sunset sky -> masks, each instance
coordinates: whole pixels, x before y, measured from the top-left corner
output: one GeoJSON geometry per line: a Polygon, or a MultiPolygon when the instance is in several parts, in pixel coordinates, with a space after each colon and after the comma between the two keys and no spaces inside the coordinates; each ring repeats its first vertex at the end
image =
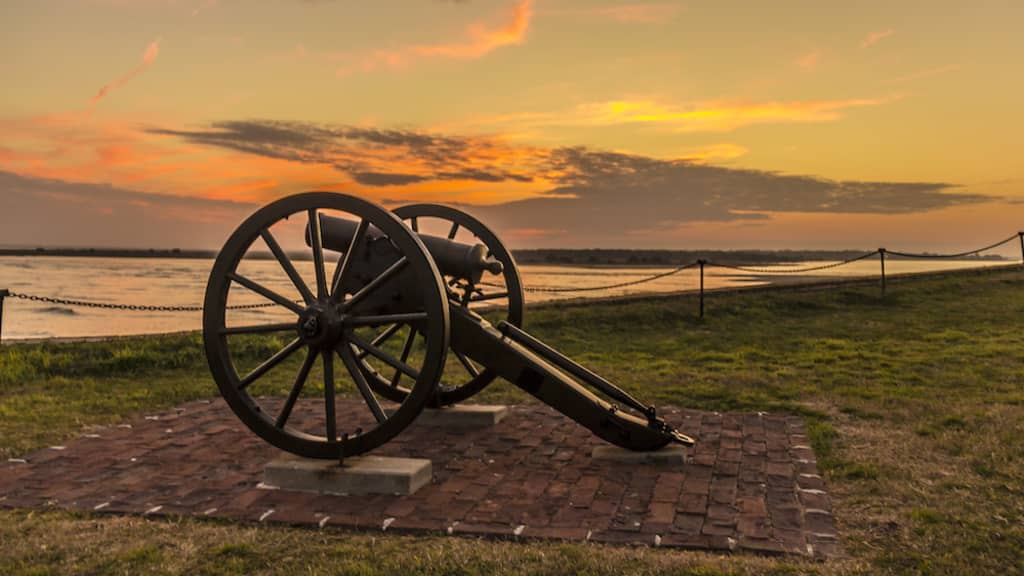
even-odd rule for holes
{"type": "Polygon", "coordinates": [[[394,206],[413,201],[457,202],[493,225],[512,247],[801,248],[877,248],[942,251],[974,248],[1024,229],[1024,73],[1024,1],[746,1],[418,0],[367,2],[351,0],[5,0],[0,6],[0,246],[112,246],[217,248],[245,215],[269,200],[310,189],[347,191],[394,206]]]}

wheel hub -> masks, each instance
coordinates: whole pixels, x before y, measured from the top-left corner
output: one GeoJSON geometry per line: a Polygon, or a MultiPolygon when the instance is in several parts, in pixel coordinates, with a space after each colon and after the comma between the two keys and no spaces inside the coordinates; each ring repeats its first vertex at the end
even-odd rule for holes
{"type": "Polygon", "coordinates": [[[306,339],[314,338],[319,334],[320,330],[319,316],[308,316],[299,329],[306,339]]]}
{"type": "Polygon", "coordinates": [[[296,330],[299,338],[308,345],[325,349],[334,348],[341,338],[344,315],[340,312],[340,306],[333,303],[317,302],[307,307],[297,320],[296,330]]]}

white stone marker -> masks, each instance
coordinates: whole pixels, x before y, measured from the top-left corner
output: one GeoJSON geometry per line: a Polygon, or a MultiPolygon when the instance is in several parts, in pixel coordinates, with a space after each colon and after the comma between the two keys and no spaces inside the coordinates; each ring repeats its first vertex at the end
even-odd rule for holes
{"type": "Polygon", "coordinates": [[[375,456],[371,455],[347,458],[340,465],[338,461],[309,459],[286,455],[269,463],[265,466],[263,484],[270,488],[328,494],[351,495],[384,494],[411,495],[432,480],[432,464],[430,460],[424,459],[375,456]]]}

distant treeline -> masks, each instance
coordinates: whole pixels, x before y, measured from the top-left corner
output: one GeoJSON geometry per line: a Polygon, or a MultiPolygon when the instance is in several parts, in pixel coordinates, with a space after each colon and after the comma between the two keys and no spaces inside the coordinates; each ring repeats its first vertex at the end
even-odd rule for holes
{"type": "MultiPolygon", "coordinates": [[[[525,249],[512,251],[518,264],[576,265],[583,266],[679,266],[703,259],[725,264],[761,264],[810,261],[842,261],[863,255],[867,250],[707,250],[703,251],[681,250],[620,249],[525,249]]],[[[0,249],[0,256],[53,256],[76,257],[155,258],[188,258],[211,259],[216,257],[217,252],[209,250],[65,248],[39,248],[0,249]]],[[[1003,256],[994,255],[968,256],[963,259],[990,260],[1003,260],[1003,256]]],[[[289,252],[292,259],[307,260],[312,256],[307,252],[289,252]]],[[[254,252],[250,257],[265,259],[274,258],[269,252],[254,252]]],[[[900,259],[893,255],[887,255],[887,259],[900,259]]]]}
{"type": "MultiPolygon", "coordinates": [[[[869,250],[707,250],[700,251],[682,250],[609,249],[528,249],[512,251],[518,264],[584,265],[661,266],[678,266],[691,263],[699,259],[734,265],[816,261],[841,261],[861,256],[869,250]]],[[[963,259],[994,260],[1004,260],[1000,255],[970,256],[963,259]]],[[[887,259],[899,259],[899,257],[887,254],[887,259]]]]}
{"type": "Polygon", "coordinates": [[[98,248],[50,248],[38,247],[34,248],[0,249],[0,256],[46,256],[79,257],[150,258],[188,258],[211,259],[216,257],[218,251],[208,250],[153,249],[120,249],[98,248]]]}

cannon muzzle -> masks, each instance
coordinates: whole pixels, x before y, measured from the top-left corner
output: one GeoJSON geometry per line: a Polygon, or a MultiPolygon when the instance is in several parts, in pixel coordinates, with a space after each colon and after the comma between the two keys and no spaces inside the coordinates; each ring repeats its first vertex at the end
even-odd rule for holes
{"type": "MultiPolygon", "coordinates": [[[[441,274],[468,280],[472,284],[480,283],[484,270],[495,275],[503,273],[503,264],[489,255],[487,247],[482,244],[466,244],[442,237],[417,233],[436,264],[441,274]]],[[[341,252],[347,250],[355,234],[358,225],[356,221],[328,216],[320,214],[322,242],[325,249],[341,252]]],[[[366,233],[371,241],[383,235],[377,228],[371,225],[366,233]]],[[[306,235],[307,246],[311,241],[307,224],[306,235]]]]}

